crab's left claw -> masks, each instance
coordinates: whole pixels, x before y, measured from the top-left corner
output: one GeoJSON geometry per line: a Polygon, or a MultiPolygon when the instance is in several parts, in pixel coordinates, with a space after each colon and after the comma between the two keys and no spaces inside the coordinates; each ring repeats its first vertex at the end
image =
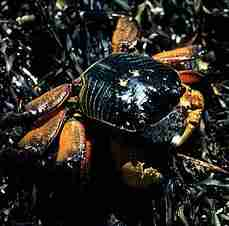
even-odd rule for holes
{"type": "Polygon", "coordinates": [[[186,122],[186,126],[184,131],[182,135],[178,135],[174,136],[171,143],[175,146],[178,147],[182,145],[191,135],[195,129],[195,128],[199,126],[204,108],[204,99],[202,94],[198,91],[197,90],[193,90],[189,87],[187,85],[183,85],[186,90],[184,94],[180,99],[180,103],[181,107],[185,108],[187,112],[186,122]]]}

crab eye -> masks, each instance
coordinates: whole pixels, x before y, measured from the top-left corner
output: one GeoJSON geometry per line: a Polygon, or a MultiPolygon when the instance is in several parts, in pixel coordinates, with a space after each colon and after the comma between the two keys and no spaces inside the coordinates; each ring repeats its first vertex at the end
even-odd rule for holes
{"type": "Polygon", "coordinates": [[[169,104],[174,106],[178,104],[179,102],[179,100],[181,95],[181,91],[183,90],[175,89],[173,90],[172,90],[171,94],[168,100],[169,104]]]}
{"type": "Polygon", "coordinates": [[[123,42],[120,44],[120,48],[122,52],[127,52],[129,48],[129,46],[128,42],[123,42]]]}

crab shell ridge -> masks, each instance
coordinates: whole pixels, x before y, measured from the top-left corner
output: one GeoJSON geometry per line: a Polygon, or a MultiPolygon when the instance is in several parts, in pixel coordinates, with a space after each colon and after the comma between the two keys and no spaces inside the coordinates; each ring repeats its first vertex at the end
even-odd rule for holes
{"type": "Polygon", "coordinates": [[[97,62],[87,69],[81,76],[82,82],[82,86],[79,97],[81,111],[87,116],[106,124],[112,127],[132,133],[138,133],[155,143],[170,142],[173,137],[182,133],[185,127],[185,119],[181,108],[177,107],[182,95],[182,85],[177,72],[170,67],[154,60],[150,57],[134,54],[118,53],[120,54],[113,54],[108,57],[97,62]]]}

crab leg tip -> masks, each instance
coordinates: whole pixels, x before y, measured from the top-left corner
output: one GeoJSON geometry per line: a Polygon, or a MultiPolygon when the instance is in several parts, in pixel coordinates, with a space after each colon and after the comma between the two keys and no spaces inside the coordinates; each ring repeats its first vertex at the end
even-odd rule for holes
{"type": "Polygon", "coordinates": [[[182,141],[182,137],[181,136],[177,134],[177,135],[174,136],[171,141],[171,144],[176,147],[180,146],[180,145],[182,141]]]}

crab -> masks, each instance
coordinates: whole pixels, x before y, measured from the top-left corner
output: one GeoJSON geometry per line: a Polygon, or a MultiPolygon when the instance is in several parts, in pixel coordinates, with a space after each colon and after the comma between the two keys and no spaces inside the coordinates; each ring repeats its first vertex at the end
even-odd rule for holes
{"type": "MultiPolygon", "coordinates": [[[[199,91],[191,89],[189,86],[184,84],[179,76],[179,72],[171,67],[150,57],[137,54],[119,53],[114,53],[104,59],[97,61],[82,73],[79,79],[72,82],[72,84],[63,84],[43,94],[25,105],[25,111],[37,111],[39,116],[38,119],[34,124],[34,128],[30,131],[19,141],[18,145],[20,149],[25,151],[32,146],[42,146],[41,150],[45,150],[39,155],[44,155],[45,151],[55,138],[59,136],[59,142],[58,149],[54,157],[56,162],[68,161],[73,159],[79,163],[83,172],[87,172],[90,167],[91,153],[93,150],[91,138],[87,134],[87,127],[92,123],[99,123],[113,130],[140,137],[153,144],[166,144],[171,145],[177,148],[187,141],[200,122],[204,108],[204,100],[203,96],[199,91]],[[81,115],[90,120],[89,124],[82,120],[81,115]]],[[[138,186],[138,184],[144,186],[161,177],[160,172],[153,168],[143,168],[144,163],[138,161],[133,164],[134,161],[126,159],[124,163],[122,159],[117,159],[117,164],[121,169],[125,178],[132,178],[125,181],[132,186],[138,186]],[[132,173],[133,177],[127,176],[132,173]]]]}

